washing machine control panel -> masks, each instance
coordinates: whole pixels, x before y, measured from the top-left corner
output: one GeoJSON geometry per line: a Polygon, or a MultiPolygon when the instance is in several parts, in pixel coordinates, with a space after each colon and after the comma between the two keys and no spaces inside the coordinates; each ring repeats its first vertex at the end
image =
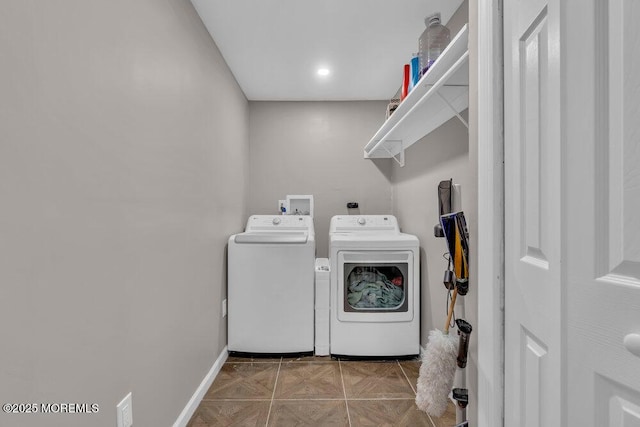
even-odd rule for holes
{"type": "Polygon", "coordinates": [[[248,221],[245,231],[260,231],[286,229],[289,230],[299,230],[303,231],[312,227],[312,220],[310,216],[298,215],[252,215],[248,221]]]}

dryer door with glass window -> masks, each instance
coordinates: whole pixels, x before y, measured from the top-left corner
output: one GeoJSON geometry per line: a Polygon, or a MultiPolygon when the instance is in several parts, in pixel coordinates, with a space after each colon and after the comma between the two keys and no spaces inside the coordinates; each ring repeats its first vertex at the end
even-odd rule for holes
{"type": "Polygon", "coordinates": [[[337,293],[334,299],[338,316],[338,320],[356,322],[394,322],[409,321],[413,319],[413,288],[414,284],[413,269],[413,253],[409,251],[381,251],[338,251],[337,293]]]}

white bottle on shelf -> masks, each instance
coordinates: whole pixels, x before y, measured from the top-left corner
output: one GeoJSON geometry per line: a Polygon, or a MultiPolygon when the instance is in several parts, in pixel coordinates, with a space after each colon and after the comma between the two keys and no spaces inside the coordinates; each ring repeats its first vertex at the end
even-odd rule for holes
{"type": "Polygon", "coordinates": [[[420,77],[425,74],[430,67],[446,47],[450,41],[450,30],[440,22],[440,12],[425,18],[426,28],[419,39],[420,73],[420,77]]]}

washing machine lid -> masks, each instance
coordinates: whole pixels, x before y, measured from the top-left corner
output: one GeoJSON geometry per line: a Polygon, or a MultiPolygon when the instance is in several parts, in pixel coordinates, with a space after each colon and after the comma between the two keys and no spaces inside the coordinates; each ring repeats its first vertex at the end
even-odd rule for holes
{"type": "Polygon", "coordinates": [[[235,243],[240,244],[276,243],[299,244],[305,244],[308,240],[308,233],[304,232],[288,231],[279,231],[277,232],[248,232],[237,234],[234,239],[235,243]]]}

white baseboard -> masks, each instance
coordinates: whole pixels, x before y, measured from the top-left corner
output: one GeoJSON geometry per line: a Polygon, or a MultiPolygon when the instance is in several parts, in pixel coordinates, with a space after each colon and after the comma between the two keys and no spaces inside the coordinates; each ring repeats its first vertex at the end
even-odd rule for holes
{"type": "Polygon", "coordinates": [[[210,370],[204,378],[185,407],[182,411],[173,425],[173,427],[185,427],[195,412],[207,391],[220,371],[228,356],[228,348],[225,346],[210,370]]]}

